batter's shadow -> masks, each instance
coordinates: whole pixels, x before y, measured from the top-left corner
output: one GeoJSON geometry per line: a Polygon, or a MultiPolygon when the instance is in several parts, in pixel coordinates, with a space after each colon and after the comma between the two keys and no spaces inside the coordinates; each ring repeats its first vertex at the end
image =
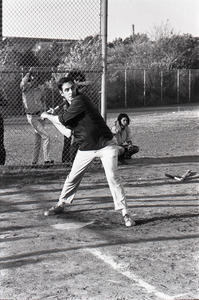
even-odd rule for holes
{"type": "Polygon", "coordinates": [[[183,163],[198,163],[199,161],[199,156],[197,155],[190,156],[192,155],[188,156],[179,156],[155,157],[134,157],[130,158],[132,159],[126,160],[127,164],[128,165],[119,165],[119,167],[125,167],[129,165],[142,165],[159,164],[178,163],[182,164],[183,163]]]}
{"type": "Polygon", "coordinates": [[[164,216],[155,216],[157,217],[146,218],[135,220],[136,225],[142,225],[150,223],[153,223],[158,221],[167,220],[176,219],[176,220],[184,218],[191,218],[198,217],[199,215],[199,214],[180,214],[178,215],[174,214],[176,215],[164,216]]]}

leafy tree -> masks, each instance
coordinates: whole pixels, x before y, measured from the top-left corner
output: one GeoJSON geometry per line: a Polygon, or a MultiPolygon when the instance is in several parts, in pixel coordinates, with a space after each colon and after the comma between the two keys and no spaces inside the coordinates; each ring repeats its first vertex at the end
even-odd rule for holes
{"type": "Polygon", "coordinates": [[[94,69],[94,70],[98,69],[101,65],[101,39],[99,35],[95,35],[97,36],[89,36],[87,37],[83,40],[77,41],[70,49],[70,51],[59,65],[59,68],[78,69],[94,69]]]}
{"type": "Polygon", "coordinates": [[[156,67],[161,68],[172,69],[193,68],[199,68],[197,51],[199,44],[198,38],[194,38],[190,35],[174,35],[170,38],[162,38],[156,41],[155,46],[153,49],[153,61],[156,62],[156,67]]]}
{"type": "Polygon", "coordinates": [[[157,41],[164,38],[170,38],[174,35],[172,34],[176,34],[174,28],[172,28],[170,23],[169,20],[168,18],[165,23],[164,21],[159,24],[154,24],[152,28],[149,33],[150,39],[152,41],[157,41]]]}
{"type": "Polygon", "coordinates": [[[100,95],[99,91],[101,90],[101,80],[100,82],[101,74],[101,39],[99,35],[94,36],[89,36],[82,40],[78,41],[71,47],[69,52],[62,60],[58,67],[59,72],[56,77],[56,80],[58,80],[60,76],[67,76],[68,72],[73,70],[78,72],[78,70],[84,73],[86,78],[86,81],[90,81],[89,89],[88,87],[87,92],[98,105],[100,101],[100,95]]]}

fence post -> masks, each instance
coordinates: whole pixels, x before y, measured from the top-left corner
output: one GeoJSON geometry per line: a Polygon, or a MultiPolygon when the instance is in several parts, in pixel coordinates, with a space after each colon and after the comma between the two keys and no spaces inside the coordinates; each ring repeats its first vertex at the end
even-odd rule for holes
{"type": "Polygon", "coordinates": [[[191,70],[190,69],[188,70],[189,76],[189,102],[191,102],[191,70]]]}
{"type": "MultiPolygon", "coordinates": [[[[21,81],[19,82],[21,82],[24,76],[24,68],[22,65],[21,69],[20,73],[21,71],[21,81]]],[[[22,103],[21,108],[21,114],[23,117],[24,110],[24,106],[22,103]]],[[[22,95],[22,94],[21,93],[21,95],[22,95]]],[[[23,99],[23,98],[22,97],[22,99],[23,99]]],[[[23,100],[22,101],[23,103],[23,100]]]]}
{"type": "Polygon", "coordinates": [[[102,71],[101,90],[101,114],[102,116],[105,120],[106,122],[106,114],[107,94],[107,16],[108,4],[108,0],[101,0],[101,25],[102,45],[102,71]]]}
{"type": "Polygon", "coordinates": [[[52,100],[51,107],[54,108],[55,107],[55,103],[54,90],[54,86],[52,86],[52,82],[54,81],[54,75],[53,77],[54,69],[52,66],[51,71],[51,102],[52,100]]]}
{"type": "Polygon", "coordinates": [[[177,104],[179,104],[179,99],[180,85],[180,71],[178,68],[177,73],[177,104]]]}
{"type": "Polygon", "coordinates": [[[160,73],[161,77],[161,84],[160,82],[161,86],[161,106],[163,103],[163,72],[161,69],[161,75],[160,73]]]}
{"type": "Polygon", "coordinates": [[[144,83],[144,89],[143,93],[144,99],[144,107],[146,104],[146,71],[144,68],[144,79],[143,77],[144,83]]]}
{"type": "Polygon", "coordinates": [[[125,68],[125,108],[127,108],[127,68],[125,68]]]}

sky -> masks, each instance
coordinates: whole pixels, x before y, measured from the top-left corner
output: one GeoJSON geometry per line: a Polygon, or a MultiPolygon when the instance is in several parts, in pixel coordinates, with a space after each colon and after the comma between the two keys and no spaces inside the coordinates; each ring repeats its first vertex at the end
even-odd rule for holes
{"type": "Polygon", "coordinates": [[[195,36],[199,36],[199,0],[108,0],[108,15],[108,28],[109,40],[112,40],[118,37],[124,38],[130,36],[132,33],[132,25],[134,25],[134,33],[151,33],[155,26],[168,23],[172,27],[176,33],[180,34],[189,33],[195,36]]]}
{"type": "MultiPolygon", "coordinates": [[[[88,35],[93,35],[99,33],[99,24],[100,20],[99,11],[99,7],[100,0],[3,0],[3,36],[35,37],[69,39],[77,39],[86,37],[88,35]],[[72,3],[69,8],[68,3],[72,3]]],[[[132,25],[134,25],[134,33],[145,33],[150,35],[155,26],[159,26],[166,23],[178,34],[191,34],[194,36],[199,36],[199,0],[108,0],[108,42],[112,41],[116,38],[124,38],[129,37],[132,33],[132,25]]]]}

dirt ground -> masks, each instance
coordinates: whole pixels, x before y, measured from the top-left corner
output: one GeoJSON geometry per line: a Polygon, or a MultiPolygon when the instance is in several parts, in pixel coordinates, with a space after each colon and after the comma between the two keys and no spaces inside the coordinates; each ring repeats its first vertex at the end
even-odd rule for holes
{"type": "MultiPolygon", "coordinates": [[[[129,112],[135,134],[135,144],[140,146],[140,151],[125,165],[119,165],[119,169],[126,193],[130,211],[137,224],[129,229],[125,227],[119,212],[114,211],[112,199],[103,170],[100,166],[93,166],[84,178],[76,195],[73,205],[66,209],[64,214],[56,217],[44,217],[43,212],[56,203],[65,178],[69,169],[54,167],[47,170],[28,170],[23,173],[7,173],[2,171],[0,178],[1,198],[1,281],[0,300],[120,300],[199,299],[198,284],[199,259],[198,242],[198,221],[199,179],[179,182],[166,178],[165,173],[184,174],[188,169],[199,172],[198,124],[199,112],[198,107],[187,108],[170,111],[129,112]]],[[[108,124],[112,123],[117,113],[109,113],[108,124]]]]}

